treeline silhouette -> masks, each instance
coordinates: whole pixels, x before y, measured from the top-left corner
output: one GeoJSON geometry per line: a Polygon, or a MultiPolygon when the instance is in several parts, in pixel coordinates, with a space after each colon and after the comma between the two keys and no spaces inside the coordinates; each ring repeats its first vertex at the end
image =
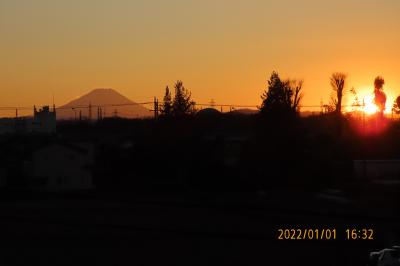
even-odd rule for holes
{"type": "Polygon", "coordinates": [[[247,192],[277,188],[299,188],[314,192],[330,187],[351,188],[357,181],[353,174],[353,159],[391,159],[400,157],[400,142],[398,136],[399,124],[394,124],[381,135],[361,136],[345,118],[339,120],[334,114],[281,120],[260,115],[213,114],[209,116],[187,117],[183,120],[140,120],[106,119],[94,124],[65,122],[59,126],[59,131],[70,141],[91,141],[96,143],[96,156],[93,171],[96,188],[105,191],[146,192],[181,193],[186,192],[190,194],[195,191],[209,195],[214,193],[247,192]]]}
{"type": "MultiPolygon", "coordinates": [[[[96,190],[114,195],[142,193],[183,193],[205,195],[234,192],[251,192],[276,188],[299,188],[312,192],[331,187],[352,188],[359,186],[360,181],[355,179],[353,171],[353,159],[381,159],[400,158],[399,123],[392,122],[380,135],[362,135],[353,124],[358,121],[349,115],[343,115],[341,111],[341,98],[344,93],[346,74],[334,73],[331,78],[331,82],[334,94],[332,111],[315,116],[303,117],[299,116],[303,82],[289,79],[282,80],[275,71],[270,76],[266,90],[261,97],[262,101],[259,114],[245,115],[235,112],[226,113],[214,112],[195,112],[191,94],[179,80],[174,87],[174,96],[166,86],[164,101],[159,119],[137,119],[107,118],[96,122],[84,121],[63,121],[58,123],[57,134],[53,136],[17,135],[7,135],[0,138],[1,143],[0,160],[10,179],[8,187],[15,188],[27,186],[24,174],[22,170],[26,155],[30,151],[47,143],[58,142],[89,142],[95,144],[95,153],[94,164],[91,169],[96,190]]],[[[376,91],[382,89],[383,79],[377,79],[376,91]]]]}
{"type": "MultiPolygon", "coordinates": [[[[29,251],[45,235],[47,245],[55,246],[58,239],[63,241],[61,259],[65,265],[64,241],[72,240],[72,246],[87,254],[87,247],[96,247],[103,239],[115,249],[109,261],[137,258],[132,252],[137,246],[147,265],[149,259],[167,261],[176,256],[187,264],[202,257],[209,263],[209,258],[225,258],[237,262],[239,257],[246,265],[256,261],[280,261],[276,265],[298,265],[300,261],[306,261],[306,265],[320,265],[326,263],[334,265],[366,265],[369,251],[387,246],[387,239],[396,243],[400,234],[396,226],[399,215],[398,186],[379,185],[356,177],[353,167],[353,160],[384,160],[400,158],[400,122],[388,121],[383,115],[383,78],[377,78],[375,83],[376,101],[381,107],[379,114],[366,117],[342,112],[342,98],[346,91],[346,74],[334,73],[331,78],[332,97],[324,112],[303,118],[300,114],[303,81],[282,78],[273,71],[261,96],[260,111],[251,115],[235,111],[223,113],[212,108],[196,110],[190,91],[178,80],[172,93],[167,86],[159,117],[144,119],[105,118],[94,121],[57,121],[57,135],[24,134],[0,135],[0,181],[7,176],[7,184],[0,189],[3,212],[2,216],[6,245],[12,240],[18,248],[29,242],[29,251]],[[79,191],[62,191],[31,190],[26,168],[31,152],[52,143],[89,143],[94,145],[94,160],[89,169],[93,177],[94,189],[79,191]],[[315,240],[305,241],[277,240],[276,233],[278,228],[322,228],[333,228],[338,231],[338,240],[315,240]],[[377,240],[343,240],[345,228],[373,227],[377,240]],[[169,240],[184,240],[179,248],[165,242],[169,240]],[[116,251],[122,247],[130,249],[126,256],[116,251]],[[215,251],[210,257],[204,247],[210,245],[215,251]],[[344,192],[327,195],[326,190],[344,192]],[[59,231],[68,238],[57,237],[59,231]],[[153,240],[159,240],[163,242],[157,246],[153,240]],[[193,248],[200,250],[196,258],[193,248]],[[118,242],[119,237],[127,240],[118,242]],[[11,198],[11,204],[4,203],[11,198]]],[[[40,252],[33,248],[33,253],[48,257],[49,251],[40,252]]],[[[98,262],[103,263],[101,253],[105,250],[102,246],[98,262]]]]}

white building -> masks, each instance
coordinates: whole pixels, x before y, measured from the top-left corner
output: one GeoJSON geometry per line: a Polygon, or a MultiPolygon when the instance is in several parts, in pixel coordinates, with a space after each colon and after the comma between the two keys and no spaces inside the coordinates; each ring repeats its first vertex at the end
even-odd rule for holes
{"type": "Polygon", "coordinates": [[[52,112],[49,107],[50,106],[45,106],[38,110],[34,107],[33,117],[26,117],[4,118],[0,119],[0,134],[12,134],[16,133],[21,134],[36,133],[40,133],[51,134],[56,132],[56,113],[54,105],[52,112]]]}
{"type": "Polygon", "coordinates": [[[93,144],[80,144],[54,143],[41,148],[33,152],[31,157],[31,161],[27,162],[25,170],[29,180],[29,186],[34,189],[55,190],[70,190],[89,189],[93,188],[93,184],[91,168],[94,162],[93,144]]]}
{"type": "Polygon", "coordinates": [[[55,106],[53,106],[53,111],[50,111],[50,110],[49,106],[44,106],[43,108],[39,109],[39,111],[38,112],[35,106],[34,109],[34,116],[32,122],[32,126],[31,130],[32,132],[43,133],[51,134],[56,132],[56,113],[55,106]]]}

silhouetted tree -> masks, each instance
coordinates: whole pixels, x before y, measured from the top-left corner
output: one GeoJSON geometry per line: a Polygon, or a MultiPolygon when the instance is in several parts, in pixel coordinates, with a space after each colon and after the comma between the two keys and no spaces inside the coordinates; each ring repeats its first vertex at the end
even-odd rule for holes
{"type": "Polygon", "coordinates": [[[377,76],[374,81],[374,85],[375,89],[380,90],[384,89],[383,88],[383,86],[385,83],[384,79],[381,76],[377,76]]]}
{"type": "Polygon", "coordinates": [[[323,106],[322,104],[323,112],[324,113],[331,113],[335,111],[335,107],[331,104],[324,104],[323,106]]]}
{"type": "Polygon", "coordinates": [[[361,103],[358,97],[358,95],[356,90],[353,86],[350,90],[350,92],[353,96],[354,97],[353,100],[352,104],[353,110],[359,110],[359,108],[361,105],[361,103]]]}
{"type": "Polygon", "coordinates": [[[273,71],[271,75],[269,80],[268,81],[268,89],[263,93],[261,97],[263,101],[262,103],[261,110],[262,112],[271,111],[281,111],[284,107],[284,92],[283,88],[284,86],[277,72],[273,71]]]}
{"type": "Polygon", "coordinates": [[[294,80],[281,80],[277,72],[273,71],[268,82],[268,87],[266,91],[261,95],[263,101],[260,109],[262,113],[266,113],[270,112],[275,113],[296,113],[299,111],[300,103],[302,96],[301,90],[303,82],[294,80]]]}
{"type": "Polygon", "coordinates": [[[303,96],[302,92],[301,92],[303,84],[303,82],[301,79],[300,81],[294,80],[288,80],[287,83],[286,90],[290,91],[291,96],[292,97],[288,98],[288,103],[290,104],[292,111],[297,112],[299,111],[300,106],[300,102],[303,96]]]}
{"type": "Polygon", "coordinates": [[[195,102],[191,100],[191,92],[184,87],[182,81],[178,80],[175,85],[175,94],[172,106],[173,115],[176,117],[180,117],[192,114],[195,112],[195,102]]]}
{"type": "Polygon", "coordinates": [[[165,94],[163,100],[163,107],[161,109],[161,114],[165,116],[171,116],[172,114],[172,98],[171,93],[168,86],[167,86],[165,90],[165,94]]]}
{"type": "Polygon", "coordinates": [[[386,99],[387,101],[386,95],[383,91],[383,86],[385,83],[384,79],[381,77],[379,76],[375,78],[374,83],[374,88],[375,86],[374,93],[375,96],[374,101],[375,105],[377,106],[381,114],[383,114],[384,109],[385,111],[386,99]]]}
{"type": "Polygon", "coordinates": [[[396,114],[400,114],[400,96],[398,96],[395,100],[393,104],[393,109],[392,109],[396,114]]]}
{"type": "Polygon", "coordinates": [[[333,95],[331,97],[331,104],[334,105],[336,113],[341,114],[342,108],[342,99],[345,91],[344,90],[346,83],[346,81],[347,75],[343,73],[339,72],[334,72],[336,73],[333,73],[330,79],[330,83],[332,87],[333,91],[333,95]]]}

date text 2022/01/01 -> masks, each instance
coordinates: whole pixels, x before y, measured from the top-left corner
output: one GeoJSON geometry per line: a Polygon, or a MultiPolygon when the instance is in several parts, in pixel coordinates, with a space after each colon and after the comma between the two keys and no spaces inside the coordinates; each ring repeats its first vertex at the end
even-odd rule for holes
{"type": "Polygon", "coordinates": [[[339,239],[350,240],[374,240],[374,230],[370,228],[348,228],[344,230],[339,230],[335,228],[309,228],[305,229],[295,228],[279,228],[277,231],[277,239],[280,240],[335,240],[339,239]]]}

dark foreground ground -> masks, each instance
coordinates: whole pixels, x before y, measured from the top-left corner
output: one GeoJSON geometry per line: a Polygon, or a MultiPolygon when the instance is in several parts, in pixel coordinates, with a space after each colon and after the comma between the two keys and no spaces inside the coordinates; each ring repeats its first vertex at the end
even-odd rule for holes
{"type": "Polygon", "coordinates": [[[386,204],[381,202],[371,194],[367,199],[362,195],[350,197],[333,197],[322,194],[307,195],[299,190],[286,191],[264,191],[250,197],[246,195],[247,201],[239,200],[243,195],[228,195],[200,200],[193,195],[172,196],[137,196],[127,200],[92,197],[77,199],[75,195],[71,197],[50,195],[27,199],[2,199],[0,203],[0,265],[202,265],[229,265],[233,264],[252,265],[366,265],[369,252],[399,243],[399,220],[393,204],[387,204],[388,200],[393,202],[394,198],[386,198],[386,204]],[[277,240],[278,228],[329,228],[337,230],[337,240],[277,240]],[[374,232],[374,240],[345,240],[345,228],[372,228],[374,232]]]}
{"type": "Polygon", "coordinates": [[[365,120],[341,117],[331,114],[302,118],[274,116],[239,116],[228,114],[223,116],[180,119],[141,120],[107,119],[92,123],[73,121],[57,123],[57,136],[31,135],[5,135],[0,140],[0,173],[6,174],[8,188],[15,191],[0,191],[0,265],[216,265],[366,265],[369,252],[399,244],[400,191],[398,183],[372,184],[368,179],[398,181],[397,167],[382,167],[388,171],[394,170],[393,176],[365,171],[362,175],[354,170],[354,160],[379,160],[385,162],[400,159],[400,123],[392,122],[384,131],[368,135],[368,123],[373,129],[378,125],[376,118],[365,124],[365,120]],[[93,184],[99,190],[70,194],[32,194],[28,191],[17,191],[32,186],[28,181],[35,151],[54,144],[72,148],[79,143],[87,143],[87,154],[91,154],[89,147],[93,146],[93,164],[87,167],[92,170],[93,184]],[[277,240],[278,229],[331,229],[337,231],[337,240],[277,240]],[[374,229],[374,240],[345,240],[346,229],[374,229]]]}

